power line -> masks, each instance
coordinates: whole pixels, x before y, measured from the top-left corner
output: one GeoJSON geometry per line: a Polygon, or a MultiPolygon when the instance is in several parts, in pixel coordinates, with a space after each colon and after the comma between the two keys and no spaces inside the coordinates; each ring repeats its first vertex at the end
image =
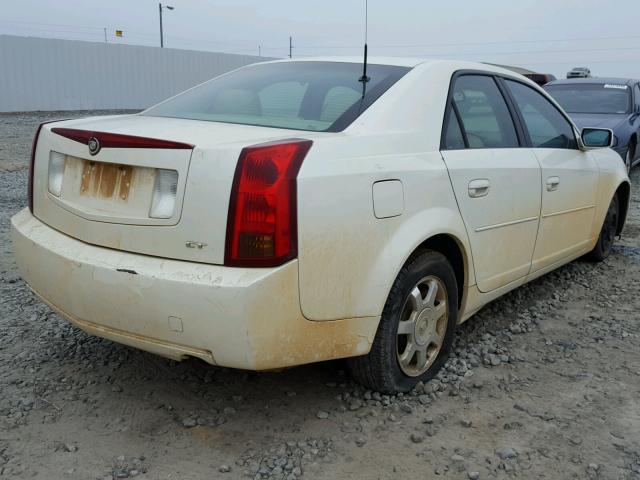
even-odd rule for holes
{"type": "MultiPolygon", "coordinates": [[[[394,49],[435,48],[489,45],[495,45],[587,41],[621,40],[640,39],[640,35],[621,35],[617,36],[586,37],[576,38],[503,41],[472,42],[417,44],[386,44],[373,45],[378,49],[394,49]]],[[[54,35],[70,36],[76,39],[81,36],[90,35],[92,40],[103,39],[106,27],[102,26],[87,26],[13,20],[0,20],[0,27],[6,24],[8,29],[15,29],[19,25],[25,25],[34,30],[44,31],[49,34],[54,35]]],[[[495,51],[458,52],[417,54],[424,57],[461,57],[544,54],[561,54],[590,52],[610,52],[638,50],[640,47],[611,47],[598,48],[550,49],[495,51]]],[[[200,49],[196,45],[205,45],[210,49],[232,53],[242,53],[255,54],[255,45],[235,44],[221,41],[170,35],[172,44],[188,44],[185,48],[200,49]]],[[[126,41],[132,39],[141,44],[155,44],[156,34],[127,30],[126,39],[119,39],[118,43],[131,43],[126,41]]],[[[359,50],[362,45],[296,45],[297,51],[304,50],[335,49],[348,49],[359,50]]],[[[260,45],[260,53],[267,52],[279,53],[284,56],[292,51],[292,43],[288,46],[276,46],[260,45]]],[[[637,60],[617,60],[595,61],[589,63],[597,63],[601,62],[612,63],[637,60]]],[[[567,62],[537,62],[547,64],[576,62],[570,58],[567,62]]]]}
{"type": "MultiPolygon", "coordinates": [[[[590,64],[618,63],[640,62],[640,58],[636,58],[634,59],[630,59],[608,60],[591,60],[587,62],[590,64]]],[[[522,63],[533,65],[575,65],[576,61],[572,60],[568,61],[564,61],[542,62],[524,62],[522,63]]]]}
{"type": "MultiPolygon", "coordinates": [[[[64,24],[60,24],[36,22],[25,22],[0,20],[0,24],[8,24],[17,23],[27,25],[32,29],[36,30],[60,33],[83,34],[94,33],[101,36],[103,35],[104,26],[79,26],[64,24]],[[77,30],[91,31],[85,33],[77,30]],[[52,29],[47,27],[57,27],[52,29]]],[[[190,37],[186,37],[169,35],[172,40],[182,40],[191,42],[211,44],[224,45],[231,48],[245,48],[254,52],[256,46],[248,44],[232,44],[222,41],[215,41],[190,37]]],[[[126,36],[130,38],[132,37],[147,38],[151,39],[155,42],[157,38],[157,33],[150,33],[126,29],[126,36]]],[[[261,47],[264,49],[280,49],[286,47],[261,47]]],[[[105,27],[110,31],[112,27],[105,27]]]]}
{"type": "Polygon", "coordinates": [[[423,56],[441,57],[454,56],[464,56],[487,55],[507,55],[530,54],[538,54],[542,53],[547,54],[577,53],[586,52],[600,52],[621,51],[632,50],[636,51],[640,49],[640,45],[635,47],[618,47],[591,49],[555,50],[557,49],[539,50],[518,51],[496,52],[473,52],[457,53],[435,54],[428,54],[423,56]]]}
{"type": "Polygon", "coordinates": [[[34,22],[30,22],[11,20],[0,20],[0,23],[10,24],[33,25],[47,26],[60,27],[71,27],[75,29],[85,29],[85,30],[89,29],[96,30],[104,28],[103,26],[88,26],[76,25],[64,24],[50,23],[34,22]]]}
{"type": "MultiPolygon", "coordinates": [[[[625,36],[589,37],[576,38],[554,39],[518,40],[513,41],[509,40],[481,42],[476,41],[472,42],[448,43],[414,44],[374,44],[378,48],[422,48],[445,47],[488,45],[518,44],[563,42],[584,41],[619,40],[640,39],[640,35],[628,35],[625,36]]],[[[303,45],[296,48],[303,48],[316,49],[320,48],[335,49],[339,49],[360,48],[360,45],[303,45]]]]}
{"type": "MultiPolygon", "coordinates": [[[[534,40],[512,40],[490,41],[458,42],[454,43],[398,44],[373,44],[377,48],[431,48],[464,46],[518,44],[565,42],[587,41],[618,40],[640,39],[640,35],[626,35],[622,36],[603,36],[547,39],[541,38],[534,40]]],[[[0,20],[0,24],[17,24],[35,26],[33,25],[59,27],[68,27],[77,30],[92,30],[101,32],[105,26],[86,26],[65,24],[38,22],[31,22],[16,20],[0,20]]],[[[304,45],[295,47],[298,49],[302,48],[307,49],[359,49],[362,45],[304,45]]],[[[210,41],[184,37],[172,36],[175,40],[177,38],[192,41],[204,41],[210,43],[210,41]]],[[[136,32],[140,36],[146,36],[155,38],[156,34],[136,32]]],[[[234,47],[238,47],[251,49],[256,48],[252,45],[234,45],[234,47]]],[[[275,47],[263,46],[262,49],[280,49],[284,47],[275,47]]],[[[224,44],[224,42],[218,42],[217,43],[224,44]]]]}

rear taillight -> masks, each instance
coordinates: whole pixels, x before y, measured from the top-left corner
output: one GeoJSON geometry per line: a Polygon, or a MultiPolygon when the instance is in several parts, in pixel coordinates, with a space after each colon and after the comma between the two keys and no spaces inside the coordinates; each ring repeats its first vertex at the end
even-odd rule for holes
{"type": "Polygon", "coordinates": [[[297,227],[296,178],[302,162],[313,142],[306,140],[288,140],[257,145],[243,149],[238,160],[231,192],[228,216],[225,255],[225,265],[232,266],[259,267],[268,267],[280,265],[297,256],[297,227]]]}
{"type": "Polygon", "coordinates": [[[42,127],[46,124],[52,122],[44,122],[39,125],[36,131],[33,142],[32,147],[30,161],[29,169],[28,186],[28,204],[30,212],[33,213],[33,182],[34,178],[35,158],[38,140],[42,127]]]}

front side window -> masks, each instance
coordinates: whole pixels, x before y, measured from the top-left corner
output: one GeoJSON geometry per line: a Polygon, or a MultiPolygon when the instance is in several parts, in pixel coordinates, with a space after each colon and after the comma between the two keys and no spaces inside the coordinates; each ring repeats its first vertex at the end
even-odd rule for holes
{"type": "Polygon", "coordinates": [[[371,64],[367,68],[368,81],[365,85],[359,80],[362,76],[362,64],[354,63],[301,61],[297,62],[268,63],[249,66],[216,78],[144,111],[141,115],[179,118],[310,131],[340,131],[347,127],[369,106],[411,69],[405,67],[371,64]]]}
{"type": "Polygon", "coordinates": [[[542,95],[533,89],[516,81],[504,80],[511,93],[520,111],[531,141],[532,147],[537,148],[577,149],[577,144],[572,126],[553,104],[542,95]]]}
{"type": "Polygon", "coordinates": [[[629,85],[618,84],[612,83],[608,84],[592,83],[568,83],[566,84],[558,84],[546,85],[544,88],[562,107],[567,113],[598,114],[628,114],[631,106],[631,97],[629,85]]]}
{"type": "Polygon", "coordinates": [[[640,84],[636,84],[634,88],[634,91],[636,108],[640,110],[640,84]]]}
{"type": "Polygon", "coordinates": [[[453,101],[459,113],[469,148],[515,148],[520,146],[513,121],[506,103],[494,79],[490,76],[478,75],[463,75],[456,79],[453,92],[453,101]]]}

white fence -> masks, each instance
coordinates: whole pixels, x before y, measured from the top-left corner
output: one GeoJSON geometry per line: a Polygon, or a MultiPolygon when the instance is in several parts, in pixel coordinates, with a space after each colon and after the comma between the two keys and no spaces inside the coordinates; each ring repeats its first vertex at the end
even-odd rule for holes
{"type": "Polygon", "coordinates": [[[0,35],[0,112],[48,110],[135,109],[141,109],[208,79],[243,65],[268,60],[264,57],[127,45],[0,35]]]}

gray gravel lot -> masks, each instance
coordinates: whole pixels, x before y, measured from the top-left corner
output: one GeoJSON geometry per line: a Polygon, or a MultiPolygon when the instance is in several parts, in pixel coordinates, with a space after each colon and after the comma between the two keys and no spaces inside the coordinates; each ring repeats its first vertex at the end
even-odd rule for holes
{"type": "MultiPolygon", "coordinates": [[[[26,176],[26,162],[34,128],[40,115],[0,116],[0,165],[9,160],[14,167],[0,170],[0,477],[23,478],[113,479],[135,477],[161,479],[249,478],[254,479],[417,478],[640,479],[640,196],[634,191],[627,228],[613,255],[600,265],[578,260],[494,302],[458,329],[454,354],[438,378],[407,395],[389,396],[363,390],[349,380],[342,362],[330,362],[273,373],[252,373],[216,368],[194,360],[177,363],[91,336],[67,324],[36,298],[18,276],[8,236],[10,217],[25,205],[26,176]]],[[[640,183],[640,170],[634,171],[632,181],[640,183]]]]}
{"type": "Polygon", "coordinates": [[[24,168],[28,165],[32,144],[32,140],[37,127],[40,123],[54,120],[79,118],[96,115],[109,115],[121,113],[132,113],[136,111],[113,110],[115,111],[61,111],[26,113],[0,113],[0,171],[13,170],[24,168]]]}

